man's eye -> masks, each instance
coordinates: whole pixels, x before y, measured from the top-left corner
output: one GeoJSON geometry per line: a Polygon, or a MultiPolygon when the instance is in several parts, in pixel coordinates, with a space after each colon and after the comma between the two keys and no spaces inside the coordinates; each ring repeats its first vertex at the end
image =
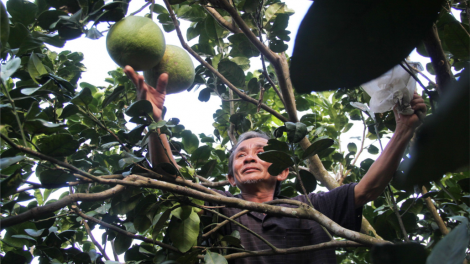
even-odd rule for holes
{"type": "Polygon", "coordinates": [[[245,156],[245,154],[240,154],[236,157],[241,157],[245,156]]]}

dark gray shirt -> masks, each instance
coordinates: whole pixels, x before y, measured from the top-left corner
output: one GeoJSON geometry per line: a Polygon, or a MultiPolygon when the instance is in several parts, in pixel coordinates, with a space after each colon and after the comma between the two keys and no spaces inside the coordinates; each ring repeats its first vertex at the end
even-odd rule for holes
{"type": "MultiPolygon", "coordinates": [[[[237,219],[241,224],[249,228],[264,238],[278,248],[284,248],[297,247],[316,244],[329,241],[329,237],[317,222],[310,220],[266,215],[256,212],[251,212],[242,216],[237,219]]],[[[359,231],[360,229],[362,216],[362,207],[355,210],[354,197],[354,186],[357,184],[347,184],[325,193],[310,193],[308,198],[312,201],[314,208],[342,226],[348,229],[359,231]]],[[[239,264],[244,263],[257,264],[265,263],[273,264],[277,263],[281,264],[288,263],[296,264],[305,263],[336,263],[335,249],[324,249],[326,250],[312,251],[292,254],[241,258],[229,262],[239,264]]],[[[222,235],[229,235],[235,230],[239,231],[243,247],[247,250],[254,251],[271,249],[264,242],[237,225],[230,223],[221,228],[222,235]]],[[[229,217],[241,211],[241,209],[227,207],[219,209],[219,212],[229,217]]],[[[301,195],[290,199],[307,203],[305,196],[301,195]]],[[[241,195],[234,196],[228,192],[217,191],[226,196],[241,198],[241,195]]],[[[294,207],[293,205],[281,204],[281,206],[294,207]]]]}

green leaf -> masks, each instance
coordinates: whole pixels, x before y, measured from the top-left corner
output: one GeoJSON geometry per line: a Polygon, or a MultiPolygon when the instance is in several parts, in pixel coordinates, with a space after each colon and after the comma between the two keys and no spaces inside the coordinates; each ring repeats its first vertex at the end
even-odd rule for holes
{"type": "Polygon", "coordinates": [[[183,253],[188,251],[196,243],[199,232],[199,226],[200,220],[198,215],[193,211],[187,219],[181,220],[177,218],[172,218],[169,227],[169,236],[175,247],[179,249],[183,253]]]}
{"type": "Polygon", "coordinates": [[[11,157],[1,158],[0,161],[0,170],[3,169],[7,168],[12,165],[26,158],[24,157],[26,156],[13,156],[15,157],[11,157]]]}
{"type": "Polygon", "coordinates": [[[283,133],[287,131],[286,126],[281,126],[277,128],[276,128],[274,132],[273,131],[273,135],[277,138],[279,138],[283,136],[283,133]]]}
{"type": "Polygon", "coordinates": [[[226,259],[221,255],[217,253],[212,252],[209,250],[208,249],[204,257],[204,259],[205,263],[210,264],[224,264],[228,263],[226,259]]]}
{"type": "Polygon", "coordinates": [[[177,12],[176,12],[178,17],[182,19],[188,20],[192,22],[198,22],[203,21],[206,16],[207,16],[205,11],[204,10],[201,6],[202,5],[194,4],[192,5],[183,5],[179,8],[177,12]]]}
{"type": "Polygon", "coordinates": [[[184,148],[187,153],[191,154],[198,148],[199,144],[199,140],[197,136],[191,133],[191,132],[192,131],[186,130],[181,133],[182,138],[182,142],[184,146],[184,148]]]}
{"type": "Polygon", "coordinates": [[[266,20],[265,25],[268,23],[272,22],[276,17],[277,14],[279,13],[283,13],[283,10],[286,5],[287,4],[281,3],[274,3],[267,8],[265,12],[265,18],[266,20]]]}
{"type": "Polygon", "coordinates": [[[153,109],[152,105],[149,101],[145,100],[140,100],[131,104],[126,110],[125,114],[131,117],[135,117],[148,115],[151,116],[153,115],[153,109]]]}
{"type": "Polygon", "coordinates": [[[358,86],[382,75],[408,56],[411,52],[420,42],[436,20],[444,2],[443,0],[418,0],[412,1],[404,0],[375,2],[355,0],[340,0],[336,1],[322,0],[317,0],[312,5],[303,19],[296,36],[295,45],[291,62],[290,75],[296,91],[300,93],[309,93],[313,91],[320,91],[331,90],[345,87],[350,88],[358,86]],[[312,71],[312,65],[323,65],[318,69],[312,71]]]}
{"type": "Polygon", "coordinates": [[[368,152],[371,154],[375,155],[379,153],[379,149],[373,145],[370,145],[368,149],[368,152]]]}
{"type": "Polygon", "coordinates": [[[370,167],[374,162],[375,161],[369,158],[366,159],[360,163],[360,165],[361,169],[365,170],[367,172],[370,167]]]}
{"type": "Polygon", "coordinates": [[[282,151],[273,150],[269,151],[266,151],[258,154],[258,158],[273,164],[268,168],[268,172],[273,176],[276,176],[289,167],[294,165],[294,163],[290,155],[282,151]]]}
{"type": "Polygon", "coordinates": [[[268,151],[273,150],[282,151],[288,153],[289,153],[289,147],[287,144],[287,143],[274,139],[269,139],[268,141],[268,145],[264,146],[264,151],[268,151]]]}
{"type": "Polygon", "coordinates": [[[470,57],[470,51],[468,47],[470,46],[470,36],[460,22],[456,20],[452,14],[448,13],[444,13],[440,15],[438,26],[439,28],[443,28],[444,34],[443,32],[442,40],[445,44],[454,57],[464,60],[468,60],[470,57]]]}
{"type": "Polygon", "coordinates": [[[11,20],[14,24],[16,22],[21,23],[26,26],[34,22],[36,17],[36,14],[38,9],[37,5],[29,1],[25,0],[9,0],[6,5],[7,5],[7,9],[9,14],[12,16],[11,20]]]}
{"type": "Polygon", "coordinates": [[[25,229],[24,231],[29,235],[32,237],[39,237],[43,234],[45,229],[36,230],[34,229],[25,229]]]}
{"type": "Polygon", "coordinates": [[[161,5],[155,3],[153,6],[153,10],[152,11],[158,14],[169,14],[165,7],[164,7],[161,5]]]}
{"type": "Polygon", "coordinates": [[[468,226],[468,219],[462,218],[463,222],[460,224],[436,244],[433,250],[427,259],[426,264],[440,264],[444,263],[448,264],[455,263],[462,263],[466,256],[466,249],[470,241],[470,234],[468,226]]]}
{"type": "Polygon", "coordinates": [[[211,153],[211,149],[208,145],[200,147],[193,152],[190,159],[192,163],[196,167],[201,164],[207,162],[207,161],[209,158],[211,153]]]}
{"type": "Polygon", "coordinates": [[[161,230],[166,222],[169,218],[171,214],[172,210],[169,209],[164,212],[165,213],[155,215],[154,220],[153,218],[152,224],[154,229],[152,233],[152,238],[155,239],[161,231],[161,230]]]}
{"type": "Polygon", "coordinates": [[[42,171],[39,176],[39,179],[41,183],[45,186],[51,186],[65,184],[63,183],[74,181],[76,180],[72,173],[68,173],[67,171],[55,169],[49,169],[42,171]]]}
{"type": "Polygon", "coordinates": [[[32,52],[30,56],[30,58],[28,62],[28,70],[31,77],[36,83],[37,81],[36,79],[41,76],[48,73],[38,56],[33,52],[32,52]]]}
{"type": "Polygon", "coordinates": [[[90,88],[86,87],[85,87],[71,100],[72,103],[78,106],[87,106],[92,102],[93,98],[90,88]]]}
{"type": "Polygon", "coordinates": [[[115,240],[114,239],[114,243],[116,254],[120,255],[120,254],[124,253],[128,250],[131,245],[133,240],[132,238],[120,233],[118,233],[115,240]]]}
{"type": "Polygon", "coordinates": [[[67,13],[63,11],[59,10],[49,10],[42,12],[37,18],[38,25],[42,28],[47,31],[51,30],[50,26],[59,20],[60,16],[67,16],[67,13]]]}
{"type": "MultiPolygon", "coordinates": [[[[328,148],[334,144],[334,140],[327,138],[319,138],[313,142],[304,152],[302,156],[302,159],[306,159],[317,154],[322,151],[328,148]]],[[[348,148],[349,150],[349,146],[348,144],[348,148]]]]}
{"type": "Polygon", "coordinates": [[[245,75],[242,69],[235,63],[229,60],[223,60],[219,62],[218,67],[219,72],[231,83],[235,86],[238,87],[243,87],[245,83],[245,75]]]}
{"type": "Polygon", "coordinates": [[[244,57],[249,58],[254,57],[258,57],[260,54],[259,50],[252,44],[244,33],[238,33],[232,35],[228,37],[228,39],[231,43],[232,48],[230,52],[230,56],[233,57],[244,57]]]}
{"type": "Polygon", "coordinates": [[[171,211],[171,214],[177,218],[181,220],[185,220],[186,219],[190,216],[193,211],[192,207],[190,206],[181,206],[171,211]]]}
{"type": "Polygon", "coordinates": [[[357,153],[357,145],[354,143],[349,143],[347,146],[348,151],[351,152],[357,153]]]}
{"type": "MultiPolygon", "coordinates": [[[[371,253],[372,263],[377,264],[393,264],[397,263],[404,264],[425,264],[426,260],[427,252],[424,246],[417,243],[400,243],[398,244],[390,244],[376,245],[372,248],[371,253]]],[[[445,262],[439,262],[442,264],[445,262]]]]}
{"type": "Polygon", "coordinates": [[[79,108],[76,105],[72,104],[68,104],[63,110],[59,118],[64,119],[68,117],[78,113],[79,112],[79,108]]]}
{"type": "Polygon", "coordinates": [[[17,189],[23,182],[23,177],[21,173],[21,169],[18,169],[11,175],[5,179],[0,182],[0,188],[1,194],[0,192],[0,197],[3,198],[7,197],[15,193],[17,189]]]}
{"type": "Polygon", "coordinates": [[[210,88],[204,88],[206,89],[202,89],[199,94],[198,99],[198,100],[202,102],[206,102],[209,101],[211,94],[212,91],[214,91],[210,88]]]}
{"type": "Polygon", "coordinates": [[[8,80],[12,74],[13,75],[16,72],[21,65],[21,59],[17,57],[15,57],[7,62],[4,66],[2,64],[1,71],[1,78],[4,82],[8,80]]]}
{"type": "Polygon", "coordinates": [[[295,123],[290,122],[286,122],[285,124],[287,135],[289,142],[293,143],[297,143],[301,141],[304,138],[307,133],[307,128],[305,124],[299,122],[295,123]]]}
{"type": "Polygon", "coordinates": [[[72,135],[66,134],[57,134],[46,137],[43,137],[38,140],[38,146],[42,153],[49,156],[55,157],[59,157],[68,156],[75,153],[79,146],[79,142],[73,139],[72,135]]]}
{"type": "MultiPolygon", "coordinates": [[[[317,183],[316,179],[313,174],[306,170],[301,170],[299,171],[300,177],[305,188],[307,193],[311,193],[312,192],[316,189],[317,185],[317,183]]],[[[302,190],[300,182],[299,183],[298,178],[296,178],[295,183],[295,187],[297,191],[303,194],[303,190],[302,190]]]]}

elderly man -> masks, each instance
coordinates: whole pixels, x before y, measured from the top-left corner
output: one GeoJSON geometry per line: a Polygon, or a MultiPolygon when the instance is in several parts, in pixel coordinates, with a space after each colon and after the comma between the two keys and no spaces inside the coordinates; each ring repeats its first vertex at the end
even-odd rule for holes
{"type": "MultiPolygon", "coordinates": [[[[359,231],[361,226],[362,206],[368,202],[377,198],[383,191],[392,178],[402,157],[403,153],[419,122],[417,115],[404,116],[395,112],[397,126],[394,134],[381,156],[374,162],[367,173],[358,184],[347,184],[326,193],[310,194],[308,196],[314,208],[342,226],[348,229],[359,231]]],[[[239,187],[241,193],[235,197],[249,201],[261,203],[277,199],[276,184],[286,179],[289,173],[288,168],[277,176],[273,176],[268,173],[268,168],[271,164],[260,159],[257,154],[263,151],[263,147],[267,145],[268,136],[254,132],[249,132],[240,136],[239,141],[233,148],[229,160],[229,166],[228,179],[231,185],[239,187]]],[[[329,237],[317,222],[310,220],[272,216],[256,212],[251,212],[236,219],[242,224],[263,237],[273,245],[279,248],[300,247],[330,241],[329,237]]],[[[333,248],[287,255],[261,256],[236,259],[233,263],[336,263],[335,253],[333,248]]],[[[143,77],[135,73],[131,67],[126,65],[125,72],[136,86],[138,99],[145,99],[152,102],[155,122],[161,120],[166,85],[168,81],[168,74],[161,74],[155,89],[145,83],[143,77]]],[[[240,231],[241,241],[245,249],[250,251],[269,250],[269,246],[245,230],[237,225],[229,224],[222,229],[223,234],[230,234],[235,230],[240,231]]],[[[170,162],[167,157],[172,157],[170,152],[167,156],[160,144],[157,134],[152,134],[149,140],[149,151],[151,164],[166,163],[170,162]]],[[[426,107],[422,98],[415,93],[411,105],[414,110],[426,112],[426,107]]],[[[219,211],[229,217],[242,211],[236,208],[224,207],[219,211]]],[[[160,135],[161,139],[166,149],[171,149],[165,135],[160,135]]],[[[291,199],[307,203],[306,197],[302,195],[291,199]]],[[[219,192],[225,196],[234,197],[230,192],[219,192]]],[[[281,206],[293,207],[286,203],[281,206]]]]}

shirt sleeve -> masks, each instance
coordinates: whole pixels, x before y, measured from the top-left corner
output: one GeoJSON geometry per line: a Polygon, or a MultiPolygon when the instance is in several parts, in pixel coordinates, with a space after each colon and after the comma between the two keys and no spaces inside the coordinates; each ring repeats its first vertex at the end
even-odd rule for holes
{"type": "Polygon", "coordinates": [[[308,195],[315,209],[327,216],[329,218],[345,228],[356,231],[360,231],[362,218],[362,206],[356,209],[355,206],[354,189],[357,183],[350,183],[352,184],[347,184],[334,189],[328,192],[320,193],[312,193],[308,195]]]}

